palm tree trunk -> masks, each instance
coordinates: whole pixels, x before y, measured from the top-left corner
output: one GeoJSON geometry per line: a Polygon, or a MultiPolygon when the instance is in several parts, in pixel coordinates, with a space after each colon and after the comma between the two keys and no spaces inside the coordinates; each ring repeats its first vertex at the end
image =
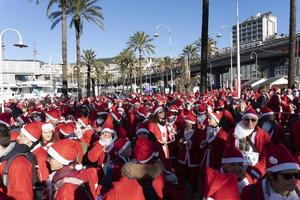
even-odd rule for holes
{"type": "Polygon", "coordinates": [[[91,79],[91,73],[90,75],[91,71],[91,66],[89,65],[87,65],[87,83],[86,83],[87,97],[91,96],[90,95],[90,91],[91,83],[90,85],[91,79]]]}
{"type": "Polygon", "coordinates": [[[76,65],[78,66],[77,75],[77,77],[78,81],[77,79],[78,84],[77,82],[78,88],[77,87],[78,91],[78,99],[81,99],[82,97],[81,82],[80,71],[81,67],[80,58],[80,37],[79,28],[77,32],[76,28],[75,27],[76,37],[76,65]]]}
{"type": "Polygon", "coordinates": [[[100,88],[99,90],[100,82],[98,76],[97,79],[97,94],[100,95],[100,88]]]}
{"type": "Polygon", "coordinates": [[[201,84],[200,91],[201,95],[204,95],[206,93],[207,89],[207,64],[208,46],[208,35],[209,17],[209,0],[203,0],[202,7],[202,26],[201,45],[201,84]]]}
{"type": "Polygon", "coordinates": [[[133,71],[131,66],[129,66],[130,68],[130,93],[134,92],[133,91],[132,84],[132,71],[133,71]]]}
{"type": "Polygon", "coordinates": [[[139,63],[140,77],[140,94],[142,94],[142,60],[141,49],[139,52],[139,63]]]}
{"type": "Polygon", "coordinates": [[[289,56],[288,75],[288,86],[289,88],[293,88],[295,85],[296,68],[295,51],[296,33],[296,0],[290,0],[290,15],[289,34],[289,56]]]}
{"type": "Polygon", "coordinates": [[[92,80],[92,96],[95,97],[95,78],[90,79],[92,80]]]}
{"type": "Polygon", "coordinates": [[[68,95],[68,78],[67,61],[67,39],[66,16],[66,8],[67,10],[66,0],[61,0],[62,18],[62,59],[63,63],[62,68],[62,92],[65,97],[69,96],[68,95]]]}

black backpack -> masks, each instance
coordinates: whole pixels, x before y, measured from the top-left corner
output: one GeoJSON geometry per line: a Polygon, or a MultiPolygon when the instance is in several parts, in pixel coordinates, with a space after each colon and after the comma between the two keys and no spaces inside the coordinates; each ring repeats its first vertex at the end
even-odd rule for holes
{"type": "Polygon", "coordinates": [[[9,168],[12,162],[19,156],[24,156],[32,165],[32,172],[33,192],[34,196],[33,200],[42,200],[43,198],[43,193],[44,185],[40,181],[37,174],[37,161],[35,155],[31,153],[29,149],[26,145],[20,144],[15,143],[15,147],[6,155],[0,158],[1,162],[5,160],[6,161],[2,176],[2,180],[5,187],[7,187],[9,182],[8,176],[9,170],[9,168]]]}

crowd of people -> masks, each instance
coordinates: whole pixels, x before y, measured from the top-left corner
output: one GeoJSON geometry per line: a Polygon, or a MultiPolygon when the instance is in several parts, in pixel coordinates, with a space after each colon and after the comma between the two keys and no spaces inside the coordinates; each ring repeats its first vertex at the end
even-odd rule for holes
{"type": "Polygon", "coordinates": [[[15,200],[50,199],[61,200],[173,200],[199,199],[216,200],[293,200],[300,199],[300,166],[300,101],[299,90],[274,88],[270,89],[261,88],[257,91],[243,89],[241,98],[236,98],[234,92],[229,89],[213,90],[204,95],[197,93],[183,93],[146,95],[138,94],[130,94],[123,98],[111,95],[83,98],[77,101],[72,99],[58,98],[29,99],[5,103],[5,111],[0,114],[0,193],[0,199],[15,200]]]}

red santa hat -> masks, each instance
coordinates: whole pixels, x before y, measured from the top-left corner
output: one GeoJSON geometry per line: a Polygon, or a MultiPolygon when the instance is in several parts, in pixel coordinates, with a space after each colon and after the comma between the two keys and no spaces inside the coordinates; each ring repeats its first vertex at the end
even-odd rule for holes
{"type": "Polygon", "coordinates": [[[197,108],[198,114],[204,114],[206,111],[206,106],[202,105],[201,105],[197,108]]]}
{"type": "Polygon", "coordinates": [[[137,114],[145,118],[149,117],[148,116],[148,113],[146,109],[144,108],[146,107],[140,106],[137,111],[137,114]]]}
{"type": "Polygon", "coordinates": [[[300,172],[300,168],[297,162],[293,156],[286,147],[281,144],[269,144],[268,148],[266,150],[266,165],[267,171],[272,172],[277,172],[287,170],[299,170],[300,172]]]}
{"type": "Polygon", "coordinates": [[[219,123],[223,116],[223,112],[213,112],[208,115],[213,118],[217,123],[219,123]]]}
{"type": "Polygon", "coordinates": [[[264,107],[260,109],[261,114],[260,112],[260,118],[265,117],[263,116],[274,115],[275,114],[271,109],[267,107],[264,107]]]}
{"type": "Polygon", "coordinates": [[[6,112],[2,113],[0,115],[0,124],[3,124],[7,126],[8,127],[10,127],[12,124],[13,118],[11,114],[6,112]]]}
{"type": "Polygon", "coordinates": [[[97,114],[100,115],[105,115],[109,112],[107,112],[109,108],[108,109],[108,104],[106,103],[102,103],[101,105],[97,107],[97,114]]]}
{"type": "Polygon", "coordinates": [[[115,134],[116,132],[113,122],[112,117],[110,116],[108,116],[104,123],[102,128],[101,133],[106,132],[112,133],[115,134]]]}
{"type": "Polygon", "coordinates": [[[67,139],[63,139],[63,140],[58,141],[51,145],[47,151],[49,155],[57,161],[64,165],[68,165],[76,160],[78,155],[78,146],[75,141],[67,139]]]}
{"type": "Polygon", "coordinates": [[[258,116],[255,110],[251,107],[249,108],[248,108],[242,117],[243,119],[246,118],[250,118],[258,120],[258,116]]]}
{"type": "Polygon", "coordinates": [[[219,100],[215,102],[215,108],[217,109],[226,107],[225,106],[225,105],[224,101],[219,99],[219,100]]]}
{"type": "Polygon", "coordinates": [[[122,120],[122,115],[118,112],[114,111],[110,113],[112,114],[110,115],[114,118],[113,119],[119,122],[122,120]]]}
{"type": "Polygon", "coordinates": [[[148,133],[150,133],[148,129],[148,125],[145,123],[139,123],[137,127],[136,135],[138,135],[143,132],[144,133],[150,134],[148,133]]]}
{"type": "Polygon", "coordinates": [[[115,154],[118,155],[122,154],[126,149],[126,148],[130,146],[131,142],[127,139],[122,137],[118,139],[114,142],[114,148],[113,146],[115,154]]]}
{"type": "Polygon", "coordinates": [[[191,112],[189,112],[187,116],[185,118],[185,122],[188,123],[192,124],[196,124],[196,120],[197,120],[196,116],[191,112]]]}
{"type": "Polygon", "coordinates": [[[52,130],[53,132],[54,128],[54,127],[52,123],[45,123],[43,124],[42,125],[42,131],[48,130],[52,130]]]}
{"type": "Polygon", "coordinates": [[[42,131],[41,129],[42,123],[40,122],[31,122],[31,123],[24,125],[22,129],[21,127],[21,133],[30,140],[30,141],[35,142],[40,139],[41,135],[42,135],[42,131]]]}
{"type": "Polygon", "coordinates": [[[76,128],[74,124],[75,123],[70,122],[68,123],[67,123],[63,125],[62,126],[60,129],[60,134],[61,132],[64,136],[68,136],[75,133],[75,128],[76,128]]]}
{"type": "Polygon", "coordinates": [[[134,151],[134,155],[136,160],[140,163],[144,163],[142,164],[149,162],[154,156],[158,156],[158,153],[154,151],[154,146],[153,142],[149,139],[145,137],[141,137],[137,139],[136,144],[134,151]]]}
{"type": "Polygon", "coordinates": [[[169,111],[174,112],[178,112],[177,106],[175,105],[171,105],[170,109],[169,110],[169,111]]]}
{"type": "Polygon", "coordinates": [[[163,107],[158,105],[157,103],[153,108],[152,112],[154,116],[157,112],[159,112],[164,111],[163,107]]]}
{"type": "Polygon", "coordinates": [[[89,122],[88,118],[84,117],[82,117],[78,119],[79,124],[80,123],[85,127],[87,127],[89,123],[89,122]]]}
{"type": "Polygon", "coordinates": [[[272,88],[273,92],[276,93],[280,93],[280,88],[276,86],[272,88]]]}
{"type": "Polygon", "coordinates": [[[231,163],[244,163],[244,158],[242,154],[239,149],[232,145],[226,145],[224,148],[222,160],[222,164],[231,163]]]}
{"type": "Polygon", "coordinates": [[[61,120],[62,114],[60,110],[51,110],[47,112],[46,111],[46,116],[50,118],[52,120],[57,120],[57,121],[61,120]]]}

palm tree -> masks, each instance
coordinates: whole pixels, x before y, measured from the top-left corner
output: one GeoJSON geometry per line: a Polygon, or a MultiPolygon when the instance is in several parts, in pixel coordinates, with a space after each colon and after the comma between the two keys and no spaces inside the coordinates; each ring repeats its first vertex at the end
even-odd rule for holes
{"type": "Polygon", "coordinates": [[[199,58],[199,56],[197,52],[197,50],[194,44],[189,44],[184,47],[182,52],[180,56],[182,62],[183,59],[184,63],[184,72],[185,82],[185,86],[187,90],[187,92],[190,88],[190,67],[191,61],[195,60],[195,59],[199,58]]]}
{"type": "MultiPolygon", "coordinates": [[[[97,81],[97,92],[98,96],[100,93],[99,89],[100,85],[100,80],[103,79],[104,73],[104,63],[100,62],[101,61],[96,61],[93,66],[94,70],[95,77],[97,81]]],[[[93,82],[92,88],[95,88],[95,81],[92,81],[92,84],[93,82]]],[[[94,96],[96,94],[94,90],[93,91],[94,96]]]]}
{"type": "MultiPolygon", "coordinates": [[[[208,46],[207,52],[208,50],[208,55],[210,58],[217,52],[218,48],[216,46],[216,41],[214,39],[210,38],[208,38],[208,42],[207,46],[208,46]]],[[[199,55],[201,55],[201,45],[202,47],[201,42],[202,44],[201,40],[203,40],[199,37],[194,43],[196,47],[198,52],[199,52],[199,55]]]]}
{"type": "MultiPolygon", "coordinates": [[[[74,24],[76,39],[76,63],[79,67],[80,69],[80,37],[83,31],[83,20],[86,20],[88,22],[93,22],[101,29],[105,28],[104,27],[102,10],[103,9],[99,6],[95,4],[99,1],[97,0],[64,0],[67,1],[67,15],[71,17],[70,26],[72,28],[74,24]]],[[[49,17],[53,22],[52,27],[51,25],[52,30],[56,25],[56,24],[60,22],[62,17],[60,11],[53,11],[49,16],[49,17]]],[[[78,83],[79,94],[78,92],[79,99],[82,95],[81,90],[81,86],[80,82],[78,82],[78,83]]],[[[80,70],[79,69],[77,74],[78,78],[80,74],[80,70]]]]}
{"type": "Polygon", "coordinates": [[[151,43],[153,39],[147,34],[143,31],[139,31],[135,33],[130,37],[128,42],[127,43],[129,47],[129,49],[133,50],[134,52],[138,52],[139,56],[139,61],[140,87],[140,93],[142,93],[142,56],[146,54],[145,53],[149,54],[154,53],[154,49],[155,47],[151,43]]]}
{"type": "Polygon", "coordinates": [[[288,75],[288,87],[291,88],[295,86],[296,67],[295,54],[296,35],[296,4],[297,0],[290,0],[290,13],[289,32],[289,56],[288,75]]]}
{"type": "Polygon", "coordinates": [[[96,60],[96,53],[91,49],[87,50],[83,50],[83,56],[82,54],[81,58],[86,66],[87,66],[87,85],[86,83],[87,97],[91,96],[90,95],[90,90],[91,74],[91,69],[94,65],[96,60]]]}
{"type": "Polygon", "coordinates": [[[203,0],[202,3],[202,27],[201,46],[201,86],[200,91],[201,95],[204,95],[206,93],[207,87],[207,65],[208,47],[208,35],[209,17],[209,0],[203,0]]]}
{"type": "MultiPolygon", "coordinates": [[[[49,15],[51,9],[54,4],[58,4],[61,9],[60,14],[61,12],[62,30],[62,62],[63,60],[62,69],[62,78],[63,82],[62,87],[62,92],[65,97],[68,96],[68,81],[67,62],[67,33],[66,22],[67,4],[67,0],[49,0],[48,6],[47,9],[47,15],[49,15]]],[[[35,3],[38,4],[40,3],[40,0],[35,0],[35,3]]],[[[53,22],[57,24],[59,22],[53,22]]]]}

